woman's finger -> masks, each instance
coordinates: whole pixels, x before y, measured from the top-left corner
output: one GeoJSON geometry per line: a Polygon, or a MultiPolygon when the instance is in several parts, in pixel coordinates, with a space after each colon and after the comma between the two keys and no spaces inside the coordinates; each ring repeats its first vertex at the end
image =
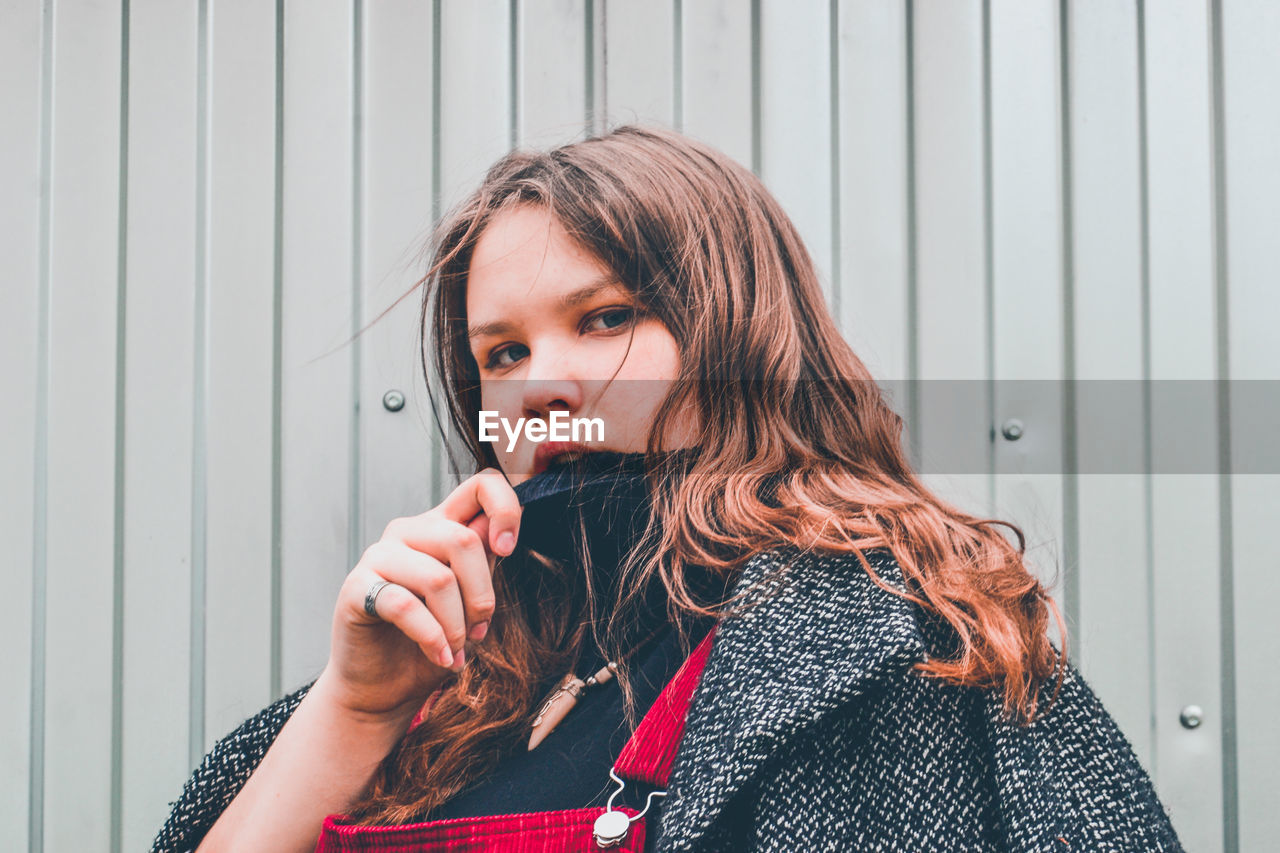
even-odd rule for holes
{"type": "Polygon", "coordinates": [[[489,534],[490,524],[490,518],[483,512],[476,515],[471,521],[467,522],[466,526],[476,532],[480,538],[482,542],[490,542],[489,534]]]}
{"type": "Polygon", "coordinates": [[[495,608],[495,595],[492,583],[492,567],[484,541],[476,531],[462,524],[428,514],[397,520],[389,525],[383,541],[402,545],[447,566],[456,582],[460,600],[458,636],[451,635],[455,650],[460,649],[464,638],[479,639],[485,630],[476,627],[490,620],[495,608]],[[476,635],[469,634],[472,629],[476,630],[476,635]]]}
{"type": "Polygon", "coordinates": [[[431,556],[409,547],[385,542],[379,544],[371,559],[370,568],[380,576],[407,589],[423,601],[445,635],[454,663],[462,655],[469,625],[474,623],[467,618],[463,592],[454,569],[431,556]]]}
{"type": "Polygon", "coordinates": [[[481,511],[489,518],[488,547],[496,554],[503,556],[509,555],[514,549],[518,537],[521,509],[517,495],[503,474],[496,468],[486,468],[463,482],[433,510],[460,524],[468,524],[481,511]]]}
{"type": "Polygon", "coordinates": [[[374,605],[377,616],[384,621],[392,624],[419,646],[429,659],[445,668],[452,668],[454,661],[452,651],[444,630],[426,606],[413,592],[397,583],[391,582],[377,593],[374,605]]]}
{"type": "MultiPolygon", "coordinates": [[[[486,514],[480,513],[471,520],[466,526],[475,531],[484,542],[489,542],[489,519],[486,514]]],[[[491,578],[496,566],[497,555],[491,549],[487,549],[488,568],[491,578]]],[[[481,640],[484,632],[480,631],[479,635],[473,634],[469,635],[472,640],[481,640]]]]}

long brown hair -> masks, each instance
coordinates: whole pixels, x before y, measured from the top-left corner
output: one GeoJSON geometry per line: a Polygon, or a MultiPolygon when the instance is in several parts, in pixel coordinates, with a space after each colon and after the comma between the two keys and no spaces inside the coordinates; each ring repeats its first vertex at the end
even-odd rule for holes
{"type": "MultiPolygon", "coordinates": [[[[1024,565],[1025,538],[1016,524],[970,515],[930,492],[911,470],[902,447],[903,420],[888,406],[869,371],[840,334],[825,304],[815,266],[791,220],[756,175],[714,148],[663,127],[628,125],[548,151],[512,151],[491,167],[479,188],[441,220],[432,234],[422,303],[423,367],[430,388],[437,376],[453,433],[466,443],[454,472],[463,476],[498,462],[477,436],[478,372],[466,336],[465,287],[472,251],[487,224],[513,204],[541,205],[665,324],[679,345],[681,370],[648,435],[655,503],[646,542],[619,572],[630,595],[658,580],[667,588],[671,613],[723,614],[729,602],[708,603],[690,589],[691,566],[731,580],[750,556],[781,546],[853,554],[877,585],[912,601],[954,630],[958,654],[915,664],[921,675],[1001,692],[1006,716],[1026,725],[1044,712],[1043,681],[1057,672],[1061,687],[1067,632],[1053,599],[1024,565]],[[700,450],[691,466],[676,471],[660,463],[670,418],[688,405],[698,415],[700,450]],[[901,566],[906,591],[881,580],[861,551],[890,548],[901,566]],[[1063,636],[1063,652],[1056,653],[1046,633],[1050,608],[1063,636]],[[995,527],[1004,524],[1018,536],[1016,549],[995,527]]],[[[534,706],[549,683],[575,661],[596,612],[610,617],[605,648],[616,648],[627,601],[595,602],[578,571],[519,549],[494,569],[498,605],[488,637],[381,766],[366,797],[347,813],[356,824],[394,824],[417,820],[477,780],[527,737],[534,706]]],[[[630,688],[624,666],[618,675],[632,715],[630,688]]]]}

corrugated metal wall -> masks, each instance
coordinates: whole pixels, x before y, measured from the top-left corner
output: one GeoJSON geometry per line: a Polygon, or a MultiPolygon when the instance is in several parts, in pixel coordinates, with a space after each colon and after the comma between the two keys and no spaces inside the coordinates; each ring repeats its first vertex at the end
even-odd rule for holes
{"type": "MultiPolygon", "coordinates": [[[[1,0],[0,82],[0,358],[0,535],[8,544],[0,669],[0,819],[15,850],[144,850],[193,766],[214,740],[273,698],[315,676],[326,661],[332,605],[342,578],[390,518],[427,509],[447,487],[415,365],[413,297],[353,343],[346,340],[414,282],[417,242],[432,220],[513,143],[545,145],[631,118],[665,121],[716,144],[763,175],[807,236],[842,328],[879,377],[930,380],[1280,380],[1277,235],[1280,231],[1280,6],[1267,0],[1124,2],[1117,0],[805,0],[288,0],[1,0]],[[381,402],[389,389],[405,391],[410,404],[393,414],[381,402]]],[[[1191,419],[1216,438],[1250,415],[1214,391],[1207,406],[1167,411],[1139,393],[1091,414],[1069,392],[1023,396],[1014,382],[977,382],[973,405],[958,407],[912,385],[905,407],[918,453],[984,459],[971,474],[929,474],[944,495],[1025,528],[1032,562],[1058,585],[1078,662],[1151,770],[1189,850],[1266,850],[1280,829],[1273,803],[1280,738],[1264,712],[1280,705],[1276,520],[1280,515],[1280,477],[1203,472],[1062,474],[1080,448],[1079,418],[1092,415],[1149,461],[1170,426],[1191,419]],[[1018,444],[999,432],[1008,417],[1026,424],[1018,444]],[[1204,709],[1199,728],[1179,724],[1186,705],[1204,709]]]]}

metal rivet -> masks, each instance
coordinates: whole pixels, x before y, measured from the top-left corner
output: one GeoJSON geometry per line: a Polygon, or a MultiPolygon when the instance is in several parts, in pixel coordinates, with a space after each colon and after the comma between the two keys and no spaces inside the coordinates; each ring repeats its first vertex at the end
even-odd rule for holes
{"type": "Polygon", "coordinates": [[[1200,726],[1203,721],[1203,709],[1197,705],[1188,705],[1183,708],[1180,714],[1180,721],[1183,727],[1189,729],[1194,729],[1200,726]]]}
{"type": "Polygon", "coordinates": [[[382,400],[384,407],[389,411],[394,412],[399,411],[405,406],[405,396],[401,391],[393,389],[385,393],[382,400]]]}
{"type": "Polygon", "coordinates": [[[1024,425],[1019,419],[1011,418],[1005,421],[1002,426],[1002,434],[1008,440],[1015,441],[1021,438],[1024,432],[1024,425]]]}

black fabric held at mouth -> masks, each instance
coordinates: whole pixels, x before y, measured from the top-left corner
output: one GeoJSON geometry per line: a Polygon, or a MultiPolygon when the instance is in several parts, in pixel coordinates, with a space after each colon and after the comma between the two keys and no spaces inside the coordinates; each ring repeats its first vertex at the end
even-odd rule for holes
{"type": "MultiPolygon", "coordinates": [[[[616,786],[608,773],[632,731],[625,722],[622,693],[615,680],[585,691],[580,700],[536,748],[528,751],[522,744],[506,756],[482,780],[420,818],[422,821],[604,806],[616,786]]],[[[576,562],[584,545],[590,557],[594,582],[598,590],[614,591],[619,560],[635,546],[651,511],[643,453],[596,452],[552,467],[514,487],[522,506],[520,544],[558,560],[576,562]],[[585,531],[585,543],[578,538],[585,531]]],[[[677,634],[665,611],[665,589],[659,581],[645,598],[635,633],[637,640],[651,637],[632,658],[629,668],[636,700],[637,720],[643,716],[684,661],[677,634]]],[[[590,640],[574,673],[583,678],[601,668],[607,659],[590,640]]],[[[630,782],[614,802],[640,808],[650,789],[630,782]]],[[[692,643],[711,627],[711,618],[682,616],[692,643]]],[[[660,817],[661,798],[654,798],[650,813],[655,828],[660,817]]],[[[702,576],[703,590],[723,590],[723,583],[702,576]]]]}

